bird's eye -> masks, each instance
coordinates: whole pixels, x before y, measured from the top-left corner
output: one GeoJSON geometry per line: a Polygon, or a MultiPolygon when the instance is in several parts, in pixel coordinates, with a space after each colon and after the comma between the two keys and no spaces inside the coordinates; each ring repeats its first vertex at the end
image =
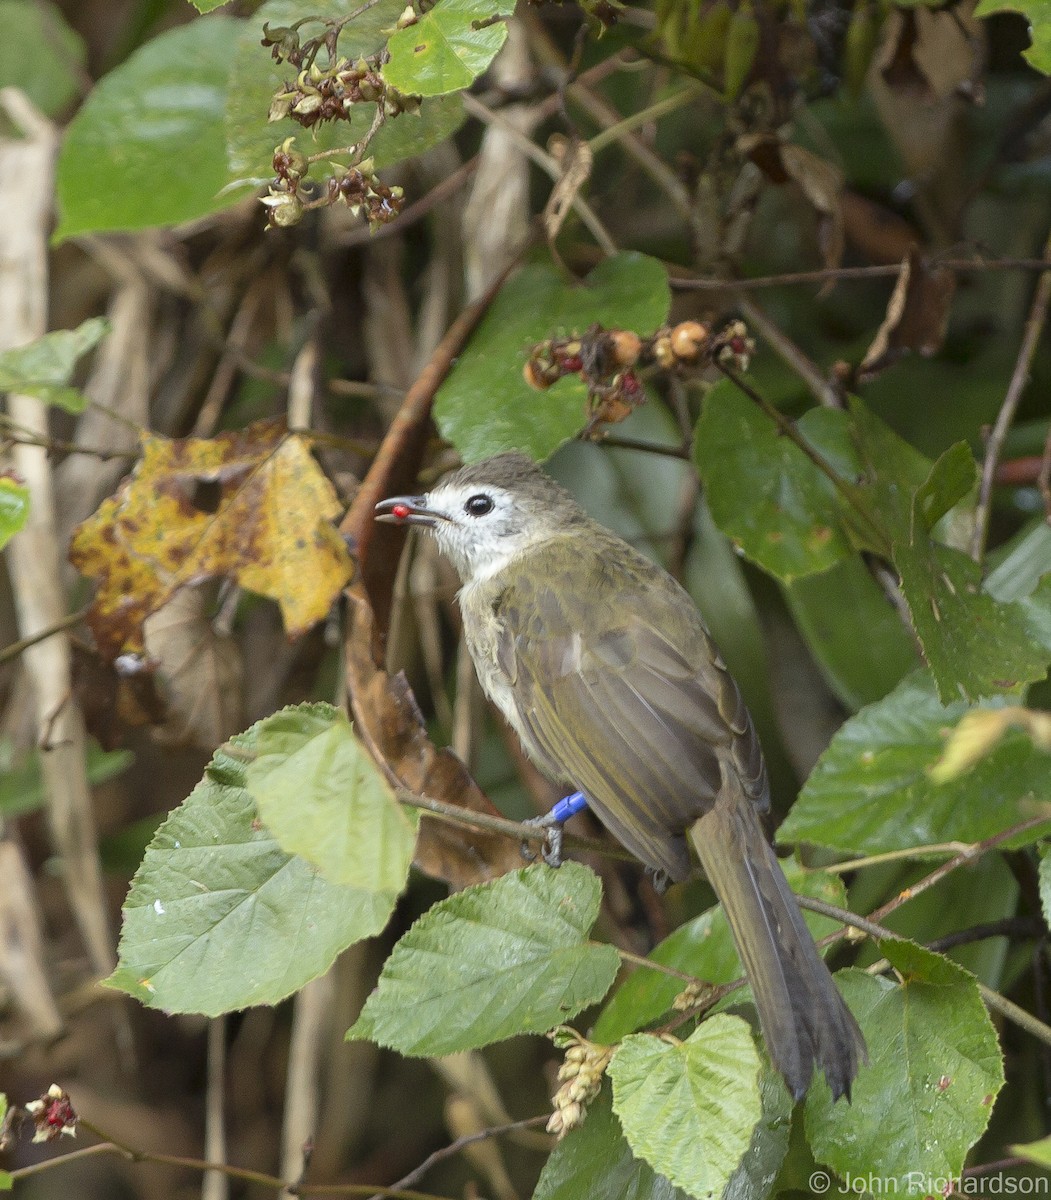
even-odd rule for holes
{"type": "Polygon", "coordinates": [[[485,494],[476,494],[467,499],[464,505],[464,511],[469,515],[473,517],[480,517],[486,515],[493,509],[494,505],[492,498],[485,494]]]}

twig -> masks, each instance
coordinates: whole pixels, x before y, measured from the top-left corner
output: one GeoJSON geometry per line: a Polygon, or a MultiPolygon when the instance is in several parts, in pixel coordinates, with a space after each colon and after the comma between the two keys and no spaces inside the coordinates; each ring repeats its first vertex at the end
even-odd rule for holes
{"type": "Polygon", "coordinates": [[[984,840],[962,849],[956,856],[939,866],[915,884],[905,889],[870,915],[870,920],[879,921],[905,903],[927,890],[953,871],[962,866],[973,862],[992,849],[1020,834],[1047,823],[1047,816],[1037,816],[1026,820],[984,840]]]}
{"type": "Polygon", "coordinates": [[[834,382],[825,377],[815,363],[752,301],[743,295],[736,298],[737,306],[746,322],[765,339],[779,356],[804,382],[820,405],[832,408],[844,408],[844,397],[841,388],[834,382]]]}
{"type": "MultiPolygon", "coordinates": [[[[500,127],[519,148],[554,181],[559,182],[563,170],[557,160],[539,147],[501,114],[490,109],[465,91],[461,96],[466,111],[480,121],[500,127]]],[[[606,256],[611,257],[617,253],[617,246],[591,206],[578,193],[571,202],[582,221],[606,256]]]]}
{"type": "Polygon", "coordinates": [[[343,247],[372,244],[388,236],[401,234],[462,188],[471,178],[478,166],[478,156],[474,155],[417,200],[407,206],[392,220],[373,228],[366,223],[334,238],[334,244],[343,247]]]}
{"type": "MultiPolygon", "coordinates": [[[[1040,276],[1026,323],[1011,379],[996,420],[987,440],[974,527],[970,548],[972,560],[980,563],[985,552],[996,468],[1004,442],[1029,378],[1032,361],[1046,320],[1049,301],[1051,301],[1051,270],[1045,270],[1040,276]]],[[[1047,265],[1051,267],[1051,238],[1048,239],[1044,254],[1047,265]]]]}
{"type": "MultiPolygon", "coordinates": [[[[207,1031],[207,1078],[205,1112],[205,1157],[218,1163],[226,1163],[227,1147],[225,1116],[226,1037],[227,1021],[225,1015],[209,1019],[207,1031]]],[[[202,1181],[201,1200],[227,1200],[229,1193],[229,1177],[219,1170],[209,1170],[202,1181]]]]}
{"type": "MultiPolygon", "coordinates": [[[[543,843],[547,838],[547,831],[537,826],[449,804],[396,787],[395,796],[399,802],[436,818],[456,825],[477,828],[504,835],[522,842],[543,843]]],[[[598,839],[566,834],[562,845],[567,849],[575,849],[631,862],[637,861],[634,855],[619,845],[598,839]]]]}
{"type": "MultiPolygon", "coordinates": [[[[566,95],[580,105],[604,130],[588,143],[595,154],[615,140],[623,149],[665,194],[684,222],[689,226],[695,216],[688,189],[658,154],[633,134],[635,128],[674,111],[695,97],[703,87],[698,83],[690,84],[681,91],[625,118],[609,103],[589,88],[582,77],[567,84],[564,89],[566,95]]],[[[549,65],[565,73],[567,69],[566,61],[546,29],[536,17],[527,17],[532,43],[539,56],[549,65]]]]}
{"type": "Polygon", "coordinates": [[[623,437],[602,431],[594,431],[581,434],[581,440],[588,441],[608,447],[638,451],[686,460],[691,459],[691,449],[689,445],[670,446],[651,443],[636,439],[623,437]]]}
{"type": "Polygon", "coordinates": [[[947,843],[930,844],[846,860],[828,865],[816,867],[818,871],[826,873],[845,873],[893,862],[935,854],[944,854],[951,857],[971,850],[971,843],[949,842],[947,843]]]}
{"type": "Polygon", "coordinates": [[[1010,917],[977,925],[944,936],[927,943],[927,948],[939,953],[964,945],[997,937],[1025,939],[1041,938],[1047,935],[1047,925],[1038,917],[1010,917]]]}
{"type": "MultiPolygon", "coordinates": [[[[803,284],[823,284],[830,281],[887,277],[897,277],[901,271],[900,264],[882,264],[854,267],[827,268],[746,279],[731,279],[711,277],[690,279],[680,276],[670,278],[669,283],[673,290],[731,290],[735,291],[803,284]]],[[[978,272],[989,270],[1047,270],[1047,259],[1009,258],[981,260],[965,259],[939,259],[935,257],[923,260],[926,264],[961,273],[978,272]]]]}
{"type": "Polygon", "coordinates": [[[799,432],[794,423],[768,401],[730,367],[717,361],[714,365],[762,410],[775,424],[781,433],[790,440],[833,485],[847,504],[862,520],[867,527],[868,536],[872,538],[882,557],[890,558],[891,551],[884,532],[877,522],[855,486],[844,480],[826,459],[799,432]]]}
{"type": "MultiPolygon", "coordinates": [[[[1051,1045],[1051,1027],[986,985],[976,980],[977,987],[984,1003],[995,1010],[1042,1042],[1051,1045]]],[[[796,895],[800,906],[842,922],[847,928],[856,928],[877,940],[888,939],[900,940],[901,935],[881,925],[869,918],[860,917],[848,911],[815,898],[796,895]]],[[[846,929],[829,937],[833,940],[846,934],[846,929]]]]}
{"type": "Polygon", "coordinates": [[[85,617],[88,611],[87,606],[67,616],[47,627],[39,630],[35,633],[12,643],[0,650],[0,665],[7,663],[22,654],[27,648],[59,633],[81,622],[85,617]]]}
{"type": "Polygon", "coordinates": [[[116,1154],[134,1163],[151,1163],[180,1167],[201,1172],[218,1171],[232,1179],[238,1179],[277,1191],[289,1190],[298,1195],[335,1194],[353,1196],[379,1195],[397,1200],[451,1200],[451,1198],[404,1188],[364,1184],[332,1184],[298,1185],[267,1173],[191,1157],[142,1150],[109,1135],[89,1120],[79,1116],[77,1125],[101,1139],[100,1144],[85,1148],[10,1172],[13,1179],[17,1180],[78,1158],[106,1153],[116,1154]]]}
{"type": "Polygon", "coordinates": [[[1037,479],[1037,483],[1044,505],[1046,520],[1051,524],[1051,424],[1048,431],[1040,463],[1037,479]]]}
{"type": "Polygon", "coordinates": [[[448,1145],[435,1151],[414,1169],[395,1183],[393,1187],[402,1188],[411,1186],[418,1182],[433,1166],[458,1153],[467,1146],[477,1142],[523,1129],[546,1125],[549,1118],[549,1113],[521,1120],[463,1135],[448,1145]]]}

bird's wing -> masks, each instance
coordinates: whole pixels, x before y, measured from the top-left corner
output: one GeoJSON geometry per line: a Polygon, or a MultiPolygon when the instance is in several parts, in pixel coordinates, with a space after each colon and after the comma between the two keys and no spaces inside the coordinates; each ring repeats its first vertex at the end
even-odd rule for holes
{"type": "Polygon", "coordinates": [[[581,545],[574,561],[574,588],[566,589],[556,561],[545,563],[543,549],[500,598],[497,613],[500,631],[495,652],[516,707],[511,719],[529,750],[548,772],[570,781],[587,795],[592,808],[616,837],[646,863],[680,880],[690,868],[683,832],[710,808],[729,770],[758,805],[766,804],[766,776],[758,743],[743,701],[688,596],[641,555],[623,561],[623,545],[618,542],[615,567],[603,544],[581,545]]]}

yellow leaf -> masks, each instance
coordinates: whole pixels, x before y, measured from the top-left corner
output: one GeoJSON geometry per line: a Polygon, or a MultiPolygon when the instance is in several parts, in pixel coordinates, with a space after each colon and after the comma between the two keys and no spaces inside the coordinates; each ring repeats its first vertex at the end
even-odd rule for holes
{"type": "Polygon", "coordinates": [[[354,571],[349,552],[331,522],[342,511],[335,491],[311,455],[308,436],[287,431],[280,421],[265,421],[209,439],[168,439],[148,434],[142,436],[142,457],[131,476],[73,533],[70,562],[100,585],[87,618],[103,655],[112,659],[123,652],[143,653],[143,622],[180,588],[221,576],[279,603],[288,635],[297,637],[325,616],[354,571]]]}

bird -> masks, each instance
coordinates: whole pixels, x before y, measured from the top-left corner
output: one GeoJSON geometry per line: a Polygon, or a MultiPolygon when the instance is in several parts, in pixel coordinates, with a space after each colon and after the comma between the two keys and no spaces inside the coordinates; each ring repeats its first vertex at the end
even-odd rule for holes
{"type": "Polygon", "coordinates": [[[550,780],[579,790],[603,825],[650,870],[674,883],[691,874],[690,842],[724,911],[752,991],[768,1055],[796,1101],[808,1091],[816,1069],[823,1072],[834,1099],[847,1097],[866,1052],[864,1037],[821,958],[761,822],[769,803],[769,784],[760,742],[742,696],[689,595],[669,573],[595,520],[526,454],[510,451],[461,467],[422,495],[392,497],[376,505],[376,520],[425,528],[458,572],[463,634],[481,686],[520,738],[527,754],[550,780]]]}

